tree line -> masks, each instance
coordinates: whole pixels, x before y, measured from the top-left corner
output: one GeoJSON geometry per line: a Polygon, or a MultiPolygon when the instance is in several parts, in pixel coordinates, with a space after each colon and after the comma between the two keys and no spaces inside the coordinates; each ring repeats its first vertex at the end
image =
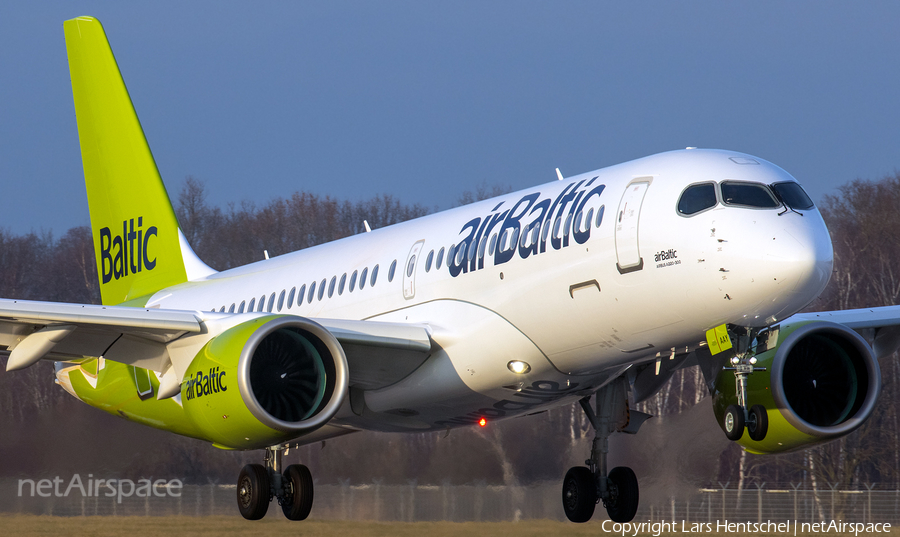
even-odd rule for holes
{"type": "MultiPolygon", "coordinates": [[[[614,439],[610,463],[632,465],[649,494],[654,483],[666,481],[688,487],[764,483],[798,483],[826,489],[833,484],[845,489],[878,482],[880,488],[900,489],[900,369],[896,356],[881,361],[884,387],[874,414],[859,430],[841,439],[800,452],[771,456],[751,456],[729,441],[715,423],[702,375],[696,367],[680,369],[656,395],[638,405],[637,409],[654,415],[637,436],[614,439]]],[[[560,480],[567,467],[581,464],[589,452],[593,432],[577,404],[531,416],[449,432],[408,434],[360,433],[290,451],[285,461],[306,463],[321,482],[472,483],[524,484],[543,480],[560,480]]],[[[199,441],[160,432],[118,419],[81,404],[53,383],[53,364],[42,363],[14,374],[0,373],[0,475],[34,475],[41,472],[115,472],[123,476],[178,476],[194,482],[232,482],[241,463],[262,461],[260,453],[223,452],[199,441]]],[[[260,206],[245,202],[218,208],[209,204],[203,182],[189,176],[178,193],[175,210],[183,231],[199,256],[214,269],[222,270],[262,259],[264,250],[274,256],[363,232],[365,221],[374,229],[428,214],[432,210],[385,194],[354,202],[300,191],[260,206]]],[[[852,180],[818,204],[832,235],[835,254],[834,274],[825,292],[808,309],[823,310],[898,304],[900,292],[900,173],[875,181],[852,180]]],[[[57,238],[49,232],[15,235],[0,229],[0,297],[86,303],[100,303],[90,228],[76,226],[57,238]]],[[[458,205],[507,192],[510,187],[482,185],[459,196],[458,205]]]]}

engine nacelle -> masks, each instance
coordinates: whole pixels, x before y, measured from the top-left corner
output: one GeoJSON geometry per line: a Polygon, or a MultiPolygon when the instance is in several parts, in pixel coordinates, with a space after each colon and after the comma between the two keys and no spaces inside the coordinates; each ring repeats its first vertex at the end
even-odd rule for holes
{"type": "Polygon", "coordinates": [[[241,323],[221,333],[208,342],[194,358],[185,374],[181,389],[181,398],[184,410],[205,438],[222,448],[239,449],[256,449],[280,443],[313,431],[326,424],[337,412],[348,391],[348,369],[344,351],[333,335],[317,323],[300,317],[270,315],[241,323]]]}
{"type": "MultiPolygon", "coordinates": [[[[767,436],[761,441],[753,441],[746,430],[738,442],[752,453],[771,453],[797,449],[846,435],[860,426],[872,413],[881,388],[881,373],[875,356],[869,344],[854,331],[842,325],[825,321],[803,321],[780,326],[770,331],[770,337],[778,339],[775,344],[768,344],[768,349],[756,355],[756,368],[764,367],[767,371],[756,371],[748,377],[748,406],[759,404],[766,408],[769,422],[767,436]]],[[[721,427],[727,406],[737,403],[734,373],[726,369],[718,375],[713,403],[717,420],[721,427]]]]}

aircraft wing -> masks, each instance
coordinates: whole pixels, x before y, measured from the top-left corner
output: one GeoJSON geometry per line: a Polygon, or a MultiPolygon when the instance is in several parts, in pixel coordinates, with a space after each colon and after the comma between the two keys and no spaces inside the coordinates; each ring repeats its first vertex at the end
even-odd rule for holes
{"type": "MultiPolygon", "coordinates": [[[[218,333],[223,327],[266,314],[262,313],[232,314],[183,310],[92,305],[0,299],[0,353],[9,354],[7,370],[22,369],[43,358],[58,361],[80,359],[86,356],[98,357],[163,373],[178,356],[170,351],[169,344],[186,336],[218,333]]],[[[368,321],[313,319],[334,335],[345,351],[350,371],[350,384],[369,389],[393,383],[410,373],[431,353],[431,341],[427,326],[368,321]]],[[[183,371],[187,364],[175,369],[183,371]]]]}

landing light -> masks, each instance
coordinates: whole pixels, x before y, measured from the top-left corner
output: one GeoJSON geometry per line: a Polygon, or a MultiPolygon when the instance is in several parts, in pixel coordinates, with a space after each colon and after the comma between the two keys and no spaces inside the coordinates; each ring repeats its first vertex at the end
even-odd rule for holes
{"type": "Polygon", "coordinates": [[[479,426],[484,427],[486,426],[486,420],[483,416],[478,422],[479,426]]]}
{"type": "Polygon", "coordinates": [[[507,366],[510,371],[516,374],[523,374],[527,373],[531,370],[531,366],[527,362],[516,360],[508,362],[507,366]]]}
{"type": "Polygon", "coordinates": [[[737,365],[740,361],[740,359],[739,358],[735,356],[736,357],[732,357],[731,362],[732,364],[737,365]]]}
{"type": "Polygon", "coordinates": [[[752,365],[755,365],[757,362],[758,361],[756,357],[752,357],[749,359],[749,363],[752,365]]]}

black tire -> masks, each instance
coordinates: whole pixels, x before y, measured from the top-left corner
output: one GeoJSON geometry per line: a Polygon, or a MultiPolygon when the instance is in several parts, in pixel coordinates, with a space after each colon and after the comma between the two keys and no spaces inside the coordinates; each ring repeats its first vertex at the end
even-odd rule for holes
{"type": "Polygon", "coordinates": [[[596,479],[589,469],[585,467],[573,467],[567,473],[564,479],[562,490],[562,497],[565,514],[570,521],[577,523],[587,522],[593,515],[598,500],[596,479]]]}
{"type": "Polygon", "coordinates": [[[289,465],[283,475],[283,482],[285,486],[285,494],[282,503],[282,510],[287,519],[294,521],[305,520],[308,516],[312,508],[314,493],[314,484],[309,469],[303,465],[289,465]]]}
{"type": "Polygon", "coordinates": [[[629,522],[634,519],[638,507],[639,499],[639,486],[634,472],[629,467],[615,467],[610,472],[608,478],[610,483],[614,488],[614,494],[610,501],[607,502],[607,513],[612,521],[622,523],[629,522]]]}
{"type": "Polygon", "coordinates": [[[723,421],[723,425],[726,435],[729,440],[736,441],[740,439],[743,435],[745,426],[745,422],[743,409],[737,405],[728,405],[723,421]]]}
{"type": "Polygon", "coordinates": [[[261,465],[255,464],[244,465],[240,473],[237,484],[237,503],[242,516],[249,520],[259,520],[265,516],[270,502],[270,482],[267,469],[261,465]]]}
{"type": "Polygon", "coordinates": [[[755,441],[761,441],[766,437],[768,426],[768,421],[767,412],[764,406],[760,405],[753,405],[750,410],[747,426],[748,433],[751,439],[755,441]]]}

